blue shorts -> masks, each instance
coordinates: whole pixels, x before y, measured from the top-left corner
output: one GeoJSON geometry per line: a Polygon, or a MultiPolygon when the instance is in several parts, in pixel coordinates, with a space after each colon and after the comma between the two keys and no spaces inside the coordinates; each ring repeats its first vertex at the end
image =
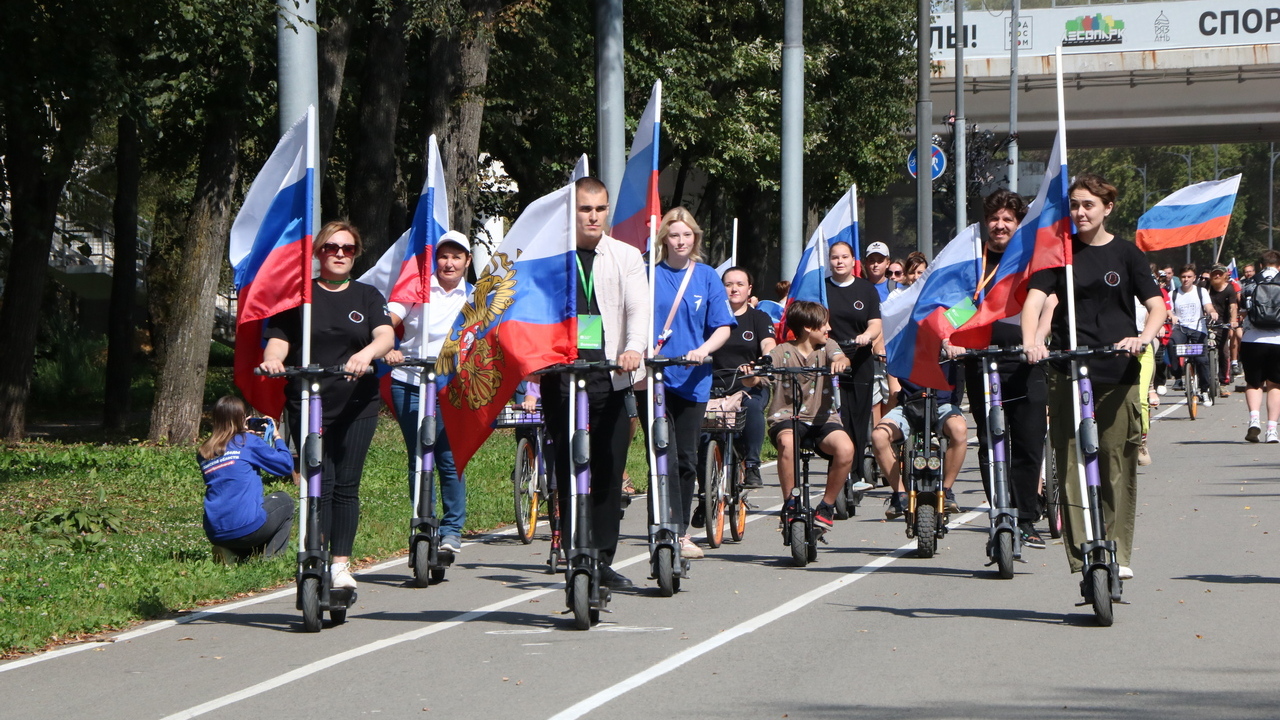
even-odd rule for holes
{"type": "MultiPolygon", "coordinates": [[[[953,416],[964,416],[961,411],[955,404],[945,403],[936,406],[935,413],[934,433],[941,435],[946,420],[953,416]]],[[[911,430],[902,405],[898,405],[884,415],[881,422],[890,422],[897,426],[904,437],[910,435],[911,430]]]]}

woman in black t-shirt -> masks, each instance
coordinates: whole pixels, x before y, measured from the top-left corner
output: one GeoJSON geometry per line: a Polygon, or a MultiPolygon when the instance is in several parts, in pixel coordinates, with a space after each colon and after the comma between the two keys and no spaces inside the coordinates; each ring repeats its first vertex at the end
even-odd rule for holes
{"type": "Polygon", "coordinates": [[[853,276],[854,258],[851,246],[845,242],[837,242],[829,248],[829,268],[831,275],[825,280],[831,337],[850,358],[848,377],[841,380],[841,420],[855,443],[854,472],[862,481],[854,490],[866,490],[872,488],[861,475],[870,430],[874,373],[874,359],[872,346],[881,336],[880,296],[872,282],[853,276]]]}
{"type": "Polygon", "coordinates": [[[713,397],[744,390],[748,393],[742,405],[747,411],[745,428],[738,436],[737,452],[745,460],[744,486],[750,488],[762,488],[762,480],[759,473],[760,451],[765,431],[764,409],[768,400],[768,390],[763,384],[747,389],[736,376],[740,367],[753,362],[773,349],[776,343],[772,321],[766,313],[750,306],[748,301],[752,295],[753,278],[747,268],[733,267],[725,271],[722,279],[731,309],[737,321],[724,345],[712,354],[713,364],[713,397]]]}
{"type": "MultiPolygon", "coordinates": [[[[1142,252],[1132,243],[1115,237],[1105,229],[1105,218],[1114,209],[1117,189],[1095,174],[1081,174],[1069,188],[1070,212],[1077,230],[1072,243],[1077,346],[1114,345],[1130,354],[1089,361],[1098,431],[1102,507],[1109,540],[1115,540],[1121,579],[1133,577],[1130,562],[1136,507],[1136,470],[1142,430],[1138,391],[1139,353],[1153,341],[1166,316],[1165,306],[1142,252]],[[1142,331],[1136,335],[1135,297],[1149,312],[1142,331]]],[[[1072,383],[1061,367],[1049,371],[1049,402],[1052,440],[1059,470],[1065,469],[1066,517],[1064,541],[1073,573],[1083,570],[1080,546],[1085,537],[1080,486],[1075,458],[1072,383]]],[[[1022,312],[1022,339],[1028,362],[1040,362],[1048,355],[1045,343],[1036,330],[1049,295],[1057,298],[1052,325],[1053,344],[1061,349],[1070,345],[1065,268],[1041,270],[1032,276],[1022,312]]]]}
{"type": "MultiPolygon", "coordinates": [[[[327,223],[314,240],[314,254],[320,261],[320,275],[312,283],[310,363],[325,366],[342,365],[353,376],[324,378],[320,384],[323,409],[322,429],[324,440],[320,533],[329,544],[332,587],[354,589],[356,584],[347,568],[359,517],[359,486],[365,458],[376,428],[378,407],[378,379],[366,374],[375,359],[381,358],[393,347],[394,337],[385,299],[371,286],[350,280],[350,272],[363,247],[355,226],[342,220],[327,223]]],[[[267,341],[260,367],[264,372],[281,372],[285,365],[300,365],[303,340],[300,307],[272,316],[264,333],[267,341]]],[[[302,380],[294,377],[286,387],[286,397],[293,437],[299,438],[302,380]]]]}

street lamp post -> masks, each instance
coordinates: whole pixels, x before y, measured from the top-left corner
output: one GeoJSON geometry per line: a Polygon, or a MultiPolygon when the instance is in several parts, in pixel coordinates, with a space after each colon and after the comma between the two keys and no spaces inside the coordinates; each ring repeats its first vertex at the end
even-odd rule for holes
{"type": "Polygon", "coordinates": [[[1269,172],[1268,195],[1268,250],[1274,249],[1273,237],[1274,227],[1274,198],[1275,194],[1274,187],[1274,169],[1276,160],[1280,155],[1280,151],[1275,151],[1275,143],[1271,142],[1269,148],[1269,172]]]}
{"type": "MultiPolygon", "coordinates": [[[[1184,159],[1187,165],[1187,186],[1192,184],[1192,152],[1182,153],[1163,151],[1162,154],[1173,155],[1184,159]]],[[[1188,244],[1186,247],[1186,264],[1190,264],[1191,260],[1191,248],[1188,244]]]]}
{"type": "Polygon", "coordinates": [[[1132,169],[1141,175],[1143,183],[1143,192],[1142,207],[1144,214],[1148,208],[1149,210],[1148,200],[1149,194],[1147,189],[1148,185],[1148,179],[1147,168],[1145,165],[1141,168],[1137,166],[1129,164],[1122,166],[1132,169]]]}

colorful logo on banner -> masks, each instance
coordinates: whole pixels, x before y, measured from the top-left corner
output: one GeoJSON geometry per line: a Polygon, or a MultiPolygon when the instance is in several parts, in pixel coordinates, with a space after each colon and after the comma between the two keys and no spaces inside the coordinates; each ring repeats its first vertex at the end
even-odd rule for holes
{"type": "Polygon", "coordinates": [[[1067,22],[1065,26],[1065,35],[1062,43],[1065,47],[1122,44],[1125,25],[1124,20],[1119,20],[1110,15],[1095,14],[1090,16],[1081,16],[1067,22]]]}

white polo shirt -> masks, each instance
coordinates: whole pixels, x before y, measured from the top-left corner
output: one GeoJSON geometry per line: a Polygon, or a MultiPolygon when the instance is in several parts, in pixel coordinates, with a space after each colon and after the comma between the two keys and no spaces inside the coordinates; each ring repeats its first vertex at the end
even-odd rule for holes
{"type": "MultiPolygon", "coordinates": [[[[399,349],[408,357],[433,357],[438,355],[472,289],[468,283],[460,282],[453,290],[445,291],[439,284],[436,277],[431,275],[431,300],[427,305],[417,304],[388,303],[389,312],[403,319],[404,334],[399,349]],[[430,312],[429,332],[425,352],[420,347],[424,309],[430,312]]],[[[415,385],[419,384],[420,368],[397,368],[392,371],[392,379],[415,385]]]]}

